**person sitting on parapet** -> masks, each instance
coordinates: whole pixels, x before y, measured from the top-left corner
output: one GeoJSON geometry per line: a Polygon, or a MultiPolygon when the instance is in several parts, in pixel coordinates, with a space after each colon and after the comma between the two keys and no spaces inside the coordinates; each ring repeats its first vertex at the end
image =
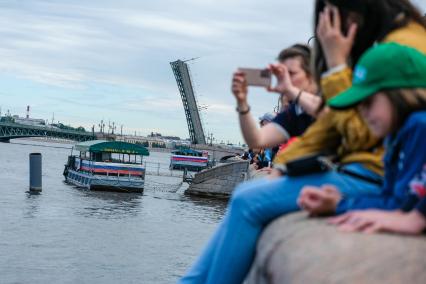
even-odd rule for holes
{"type": "Polygon", "coordinates": [[[330,185],[319,187],[308,186],[303,189],[299,197],[298,204],[312,215],[339,214],[349,211],[346,215],[332,219],[331,223],[340,225],[342,230],[371,232],[382,231],[391,231],[412,234],[421,233],[426,227],[426,148],[424,147],[426,139],[426,55],[415,49],[393,43],[387,43],[371,48],[360,60],[354,71],[354,84],[352,88],[328,101],[330,107],[340,110],[356,107],[363,116],[372,132],[378,137],[386,137],[385,172],[385,179],[382,189],[378,192],[367,195],[352,196],[344,195],[337,187],[330,185]],[[367,210],[358,212],[351,212],[348,210],[367,210]],[[385,212],[396,209],[403,209],[395,211],[385,212]],[[413,210],[409,213],[402,213],[409,210],[413,210]]]}

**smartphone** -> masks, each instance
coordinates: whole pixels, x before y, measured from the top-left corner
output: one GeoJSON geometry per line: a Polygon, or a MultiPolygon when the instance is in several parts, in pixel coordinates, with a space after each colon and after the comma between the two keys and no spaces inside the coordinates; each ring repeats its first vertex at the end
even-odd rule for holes
{"type": "Polygon", "coordinates": [[[265,69],[245,68],[239,68],[239,71],[245,74],[247,83],[249,86],[253,86],[268,87],[271,85],[271,72],[269,69],[265,69]]]}

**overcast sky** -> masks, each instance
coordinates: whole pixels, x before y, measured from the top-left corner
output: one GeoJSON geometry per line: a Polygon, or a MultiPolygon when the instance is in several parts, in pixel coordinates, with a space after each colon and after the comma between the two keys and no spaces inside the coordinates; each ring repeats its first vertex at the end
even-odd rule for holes
{"type": "MultiPolygon", "coordinates": [[[[235,101],[230,91],[231,74],[237,67],[262,67],[273,61],[281,49],[297,42],[306,42],[312,34],[313,0],[256,1],[218,0],[161,0],[157,1],[125,0],[58,1],[36,0],[0,1],[0,104],[3,115],[7,110],[24,117],[27,104],[31,106],[31,117],[50,119],[55,112],[55,120],[75,126],[81,125],[88,128],[102,119],[124,125],[124,132],[146,135],[152,131],[185,138],[189,136],[182,104],[169,62],[179,59],[200,58],[189,63],[199,104],[208,108],[202,112],[205,132],[212,132],[218,141],[242,142],[235,107],[235,101]]],[[[249,95],[252,114],[256,116],[272,111],[278,96],[254,88],[249,95]]],[[[426,0],[416,0],[417,5],[426,12],[426,0]]]]}

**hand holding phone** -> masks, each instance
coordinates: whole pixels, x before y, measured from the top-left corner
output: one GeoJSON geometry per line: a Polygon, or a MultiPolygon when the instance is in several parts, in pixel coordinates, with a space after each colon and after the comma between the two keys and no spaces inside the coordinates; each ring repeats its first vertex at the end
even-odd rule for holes
{"type": "Polygon", "coordinates": [[[271,72],[268,68],[263,69],[247,68],[239,68],[240,72],[244,73],[247,84],[247,85],[252,86],[266,87],[266,88],[270,87],[271,83],[271,72]]]}
{"type": "Polygon", "coordinates": [[[291,77],[288,69],[284,64],[278,63],[276,64],[270,64],[269,66],[269,70],[270,68],[272,74],[276,77],[277,81],[275,86],[268,87],[267,90],[271,92],[276,92],[276,93],[288,95],[290,93],[296,93],[299,91],[294,91],[295,88],[291,80],[291,77]]]}

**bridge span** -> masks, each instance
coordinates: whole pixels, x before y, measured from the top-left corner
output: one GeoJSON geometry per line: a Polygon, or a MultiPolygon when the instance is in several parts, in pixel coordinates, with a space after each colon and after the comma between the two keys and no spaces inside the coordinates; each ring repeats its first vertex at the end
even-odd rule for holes
{"type": "Polygon", "coordinates": [[[48,137],[64,139],[76,141],[81,141],[96,140],[96,135],[91,132],[84,132],[72,130],[68,130],[62,129],[46,126],[36,126],[20,124],[16,123],[4,122],[0,122],[0,142],[8,143],[12,139],[30,137],[48,137]]]}

